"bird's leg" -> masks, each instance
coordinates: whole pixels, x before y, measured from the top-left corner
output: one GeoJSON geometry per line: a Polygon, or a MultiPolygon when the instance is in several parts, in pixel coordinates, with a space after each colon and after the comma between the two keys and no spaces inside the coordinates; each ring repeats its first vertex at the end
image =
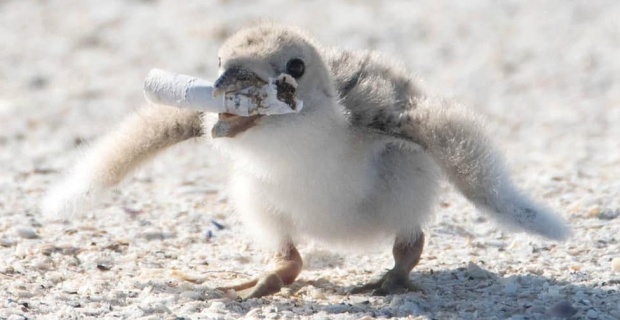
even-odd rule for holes
{"type": "Polygon", "coordinates": [[[237,285],[217,288],[220,290],[225,291],[232,289],[235,290],[242,299],[256,298],[273,294],[279,292],[282,287],[293,283],[301,271],[303,264],[302,259],[298,251],[292,243],[289,243],[274,256],[275,264],[275,268],[267,273],[257,278],[237,285]]]}
{"type": "Polygon", "coordinates": [[[424,233],[420,232],[415,240],[407,239],[400,237],[396,238],[393,248],[393,254],[396,265],[391,269],[378,280],[352,289],[350,293],[359,293],[371,290],[374,295],[384,295],[416,290],[416,289],[409,279],[409,272],[418,264],[424,245],[424,233]]]}

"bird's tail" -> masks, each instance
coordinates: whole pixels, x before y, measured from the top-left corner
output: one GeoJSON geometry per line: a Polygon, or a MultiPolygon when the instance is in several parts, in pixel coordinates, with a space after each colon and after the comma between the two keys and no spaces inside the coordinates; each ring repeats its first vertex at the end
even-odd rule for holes
{"type": "Polygon", "coordinates": [[[160,151],[179,142],[202,135],[202,116],[200,112],[184,110],[171,107],[155,105],[145,108],[127,119],[114,131],[108,134],[84,151],[84,155],[67,174],[62,181],[50,189],[42,202],[41,209],[46,218],[55,220],[69,217],[87,201],[97,196],[99,192],[120,182],[127,174],[160,151]]]}
{"type": "Polygon", "coordinates": [[[469,200],[478,208],[492,215],[501,222],[521,230],[538,234],[551,239],[562,240],[569,236],[570,230],[565,221],[548,209],[538,204],[517,189],[513,184],[506,169],[502,158],[483,131],[483,123],[464,108],[439,99],[425,98],[416,102],[416,107],[407,114],[407,125],[401,127],[399,134],[419,144],[426,149],[446,174],[450,182],[469,200]]]}

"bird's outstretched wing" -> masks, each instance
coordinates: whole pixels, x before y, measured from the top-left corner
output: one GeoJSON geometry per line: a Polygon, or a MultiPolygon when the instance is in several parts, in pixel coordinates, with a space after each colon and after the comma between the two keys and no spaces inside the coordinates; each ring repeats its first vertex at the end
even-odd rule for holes
{"type": "Polygon", "coordinates": [[[462,106],[442,99],[425,96],[416,85],[415,80],[405,69],[374,53],[368,52],[346,52],[333,49],[325,52],[326,62],[332,73],[339,97],[345,108],[352,126],[395,137],[401,140],[418,144],[430,155],[460,192],[480,209],[493,215],[500,221],[512,226],[556,240],[566,239],[570,232],[565,222],[549,210],[533,201],[517,189],[512,182],[501,157],[484,131],[482,121],[462,106]]]}

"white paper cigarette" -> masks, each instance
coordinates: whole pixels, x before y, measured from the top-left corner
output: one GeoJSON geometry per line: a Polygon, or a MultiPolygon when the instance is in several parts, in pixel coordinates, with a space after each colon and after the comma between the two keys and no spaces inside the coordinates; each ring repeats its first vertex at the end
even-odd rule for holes
{"type": "Polygon", "coordinates": [[[270,79],[269,83],[260,88],[251,87],[217,97],[213,96],[213,83],[205,80],[186,75],[173,73],[158,69],[152,69],[147,76],[144,83],[144,92],[147,100],[154,103],[215,113],[230,113],[242,116],[247,116],[256,114],[273,115],[299,112],[302,107],[302,102],[296,99],[296,105],[292,107],[288,104],[277,99],[277,88],[275,84],[275,79],[270,79]]]}

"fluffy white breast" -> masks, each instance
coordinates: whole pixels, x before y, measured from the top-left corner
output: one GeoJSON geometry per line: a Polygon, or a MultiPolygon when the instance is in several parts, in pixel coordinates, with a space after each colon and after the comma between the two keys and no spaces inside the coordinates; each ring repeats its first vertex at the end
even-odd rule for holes
{"type": "MultiPolygon", "coordinates": [[[[417,161],[397,152],[393,155],[401,160],[385,162],[385,152],[389,139],[350,129],[342,113],[336,106],[309,114],[291,115],[272,117],[243,134],[231,139],[213,139],[213,146],[229,157],[233,162],[231,197],[238,211],[245,216],[246,223],[259,234],[265,233],[263,237],[295,237],[299,234],[330,241],[358,243],[375,239],[379,235],[394,235],[403,223],[410,224],[412,229],[417,229],[424,218],[416,217],[411,206],[415,192],[418,196],[427,197],[431,194],[425,190],[434,190],[434,177],[430,172],[427,179],[416,179],[411,175],[424,176],[417,171],[398,168],[386,168],[390,163],[400,165],[408,161],[417,161]],[[401,171],[402,177],[386,176],[386,171],[401,171]]],[[[425,168],[432,165],[423,161],[420,165],[425,168]]],[[[430,200],[423,200],[426,212],[430,200]]]]}

